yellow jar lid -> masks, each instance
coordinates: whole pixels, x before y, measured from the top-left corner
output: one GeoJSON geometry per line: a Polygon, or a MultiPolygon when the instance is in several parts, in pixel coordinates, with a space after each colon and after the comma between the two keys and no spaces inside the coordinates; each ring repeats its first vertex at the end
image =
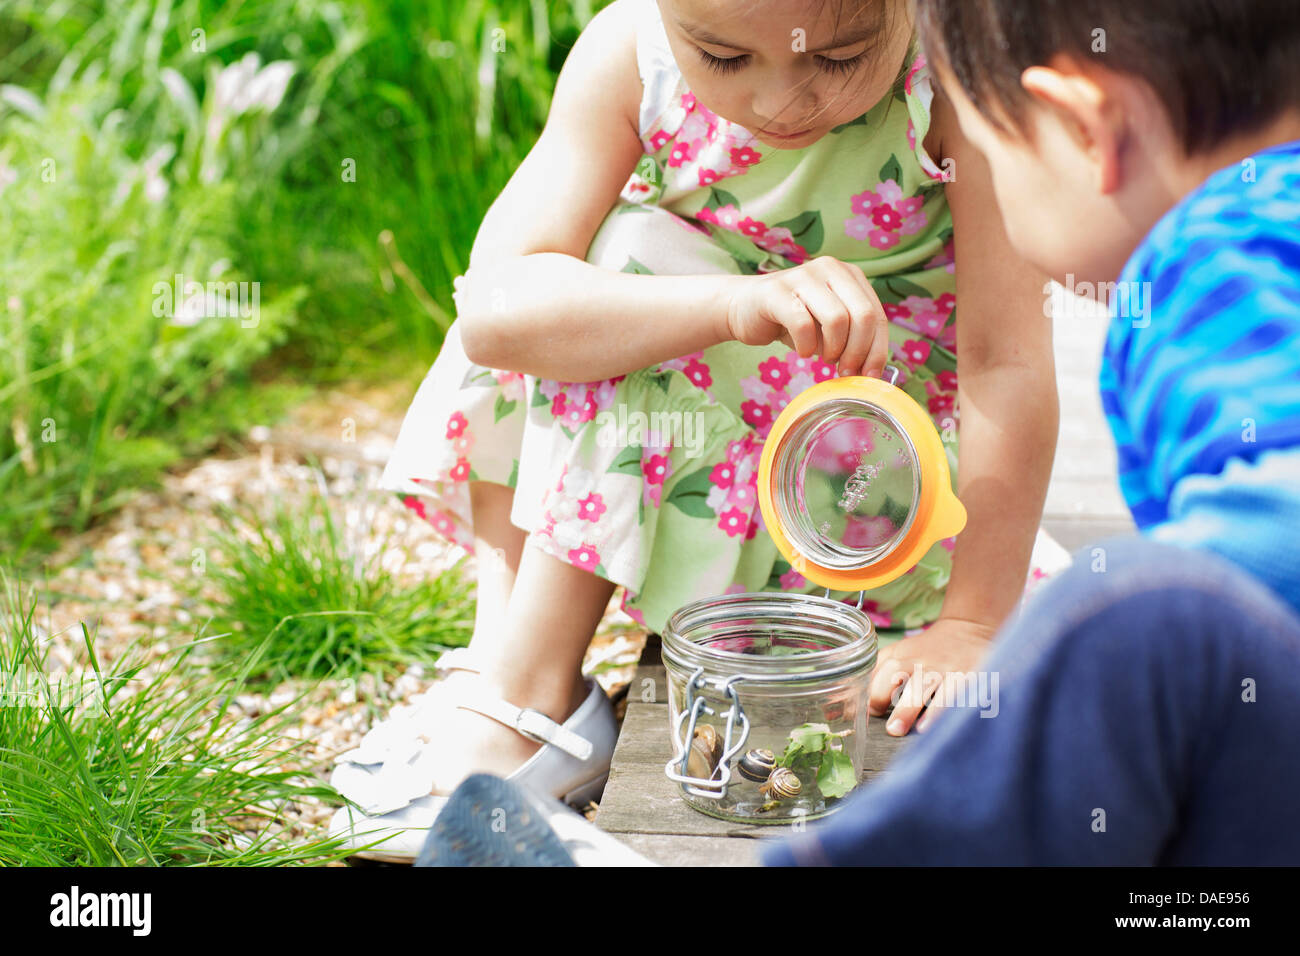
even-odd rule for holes
{"type": "Polygon", "coordinates": [[[835,590],[865,590],[884,586],[914,567],[935,542],[959,533],[966,524],[966,511],[952,490],[947,455],[929,414],[903,390],[879,378],[849,377],[830,379],[806,389],[790,402],[775,422],[762,451],[757,486],[760,508],[769,534],[792,567],[813,583],[835,590]]]}

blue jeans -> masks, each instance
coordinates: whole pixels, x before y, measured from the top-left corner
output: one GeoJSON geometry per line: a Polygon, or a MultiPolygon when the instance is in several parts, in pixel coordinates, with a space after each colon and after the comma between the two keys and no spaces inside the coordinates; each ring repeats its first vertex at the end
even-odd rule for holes
{"type": "Polygon", "coordinates": [[[906,865],[915,864],[1300,865],[1300,620],[1295,609],[1238,567],[1211,554],[1159,545],[1138,538],[1109,541],[1079,553],[1074,567],[1040,590],[997,638],[984,667],[997,678],[997,708],[956,707],[939,713],[929,731],[906,744],[882,779],[856,791],[839,813],[763,854],[766,864],[906,865]]]}

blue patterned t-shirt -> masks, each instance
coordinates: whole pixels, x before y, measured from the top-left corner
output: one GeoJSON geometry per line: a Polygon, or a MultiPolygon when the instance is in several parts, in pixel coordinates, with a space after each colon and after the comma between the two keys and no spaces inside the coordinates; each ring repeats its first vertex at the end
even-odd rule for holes
{"type": "Polygon", "coordinates": [[[1215,174],[1170,210],[1154,227],[1126,264],[1117,286],[1122,295],[1111,297],[1112,318],[1100,379],[1103,405],[1118,448],[1120,488],[1140,530],[1158,540],[1215,551],[1246,568],[1300,610],[1300,145],[1298,141],[1272,147],[1215,174]],[[1127,314],[1125,306],[1146,303],[1127,314]]]}

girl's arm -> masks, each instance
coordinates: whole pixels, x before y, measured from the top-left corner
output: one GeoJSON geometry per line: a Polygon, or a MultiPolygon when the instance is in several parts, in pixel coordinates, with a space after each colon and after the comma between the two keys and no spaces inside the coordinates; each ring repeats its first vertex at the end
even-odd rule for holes
{"type": "Polygon", "coordinates": [[[462,343],[468,357],[476,364],[558,380],[591,381],[619,375],[733,339],[758,346],[783,338],[805,357],[818,353],[848,374],[877,371],[884,365],[887,343],[884,311],[861,271],[826,257],[769,276],[650,276],[616,273],[584,262],[590,243],[642,154],[638,120],[641,93],[630,8],[620,0],[598,13],[577,41],[558,79],[548,120],[541,136],[486,215],[471,252],[470,265],[455,294],[462,343]]]}
{"type": "Polygon", "coordinates": [[[559,76],[547,122],[539,139],[489,210],[475,240],[468,269],[455,295],[463,345],[469,358],[482,365],[567,380],[593,380],[698,350],[724,340],[718,319],[726,314],[722,288],[716,277],[644,277],[614,273],[583,262],[592,239],[644,151],[637,131],[641,84],[637,69],[634,31],[629,4],[618,1],[600,12],[579,37],[559,76]]]}
{"type": "MultiPolygon", "coordinates": [[[[1022,261],[1009,244],[996,202],[988,166],[982,155],[963,138],[941,93],[935,96],[934,118],[942,144],[934,154],[955,160],[956,179],[945,187],[954,223],[958,316],[958,378],[961,421],[957,491],[968,512],[968,524],[956,541],[952,572],[940,618],[925,633],[901,642],[881,653],[888,664],[877,669],[871,692],[872,710],[883,714],[903,671],[909,674],[917,664],[937,678],[938,672],[973,671],[987,649],[987,643],[1022,595],[1052,467],[1059,425],[1059,402],[1055,379],[1051,323],[1043,312],[1045,276],[1022,261]]],[[[906,733],[934,686],[905,689],[888,727],[892,733],[906,733]]]]}

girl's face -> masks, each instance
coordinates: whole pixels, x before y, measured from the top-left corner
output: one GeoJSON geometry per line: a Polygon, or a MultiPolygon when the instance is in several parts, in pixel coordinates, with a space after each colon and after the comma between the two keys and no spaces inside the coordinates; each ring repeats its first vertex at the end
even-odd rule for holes
{"type": "Polygon", "coordinates": [[[860,116],[887,93],[900,72],[913,29],[908,5],[895,0],[659,0],[669,43],[689,89],[712,112],[753,132],[760,141],[774,148],[799,148],[811,144],[836,126],[860,116]]]}

